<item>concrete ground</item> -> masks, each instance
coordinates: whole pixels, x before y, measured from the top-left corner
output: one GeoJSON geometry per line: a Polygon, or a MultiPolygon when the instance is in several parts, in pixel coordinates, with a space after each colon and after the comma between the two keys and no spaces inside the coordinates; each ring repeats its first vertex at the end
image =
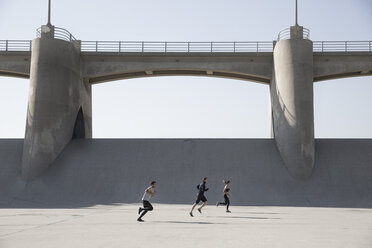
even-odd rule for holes
{"type": "Polygon", "coordinates": [[[136,222],[138,204],[99,205],[86,208],[64,209],[0,209],[0,248],[49,247],[155,247],[258,247],[283,248],[297,247],[354,248],[372,248],[372,209],[342,208],[279,207],[265,207],[231,206],[232,213],[225,213],[224,208],[208,205],[200,215],[196,210],[192,219],[188,214],[191,205],[181,205],[159,204],[154,203],[154,212],[149,213],[144,217],[145,223],[136,222]]]}

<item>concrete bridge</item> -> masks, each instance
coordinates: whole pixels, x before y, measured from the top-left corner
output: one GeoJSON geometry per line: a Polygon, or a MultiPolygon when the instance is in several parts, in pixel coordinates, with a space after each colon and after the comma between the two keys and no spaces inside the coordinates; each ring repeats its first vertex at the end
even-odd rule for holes
{"type": "Polygon", "coordinates": [[[21,166],[22,177],[26,180],[34,179],[47,169],[73,139],[88,139],[92,137],[92,107],[91,86],[94,84],[128,78],[179,75],[222,77],[261,83],[270,85],[273,133],[281,158],[291,175],[299,179],[306,179],[310,177],[314,168],[315,154],[313,100],[313,82],[339,78],[372,75],[372,41],[341,41],[337,42],[319,41],[312,42],[309,38],[309,31],[300,26],[296,25],[280,33],[278,39],[273,42],[116,42],[80,41],[66,30],[49,25],[44,25],[38,31],[38,37],[32,41],[0,41],[0,75],[26,78],[30,78],[30,88],[26,129],[21,166]]]}

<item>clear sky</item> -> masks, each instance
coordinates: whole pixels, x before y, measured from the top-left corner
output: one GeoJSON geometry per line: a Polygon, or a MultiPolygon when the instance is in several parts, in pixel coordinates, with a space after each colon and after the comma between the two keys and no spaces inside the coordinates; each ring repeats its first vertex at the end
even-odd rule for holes
{"type": "MultiPolygon", "coordinates": [[[[269,138],[269,89],[266,85],[236,80],[201,77],[158,77],[116,81],[93,86],[93,137],[98,138],[269,138]]],[[[294,24],[294,0],[157,0],[138,0],[134,1],[118,0],[80,0],[52,0],[52,24],[69,30],[77,38],[81,40],[165,41],[271,41],[275,39],[279,31],[294,24]]],[[[314,84],[315,136],[319,138],[372,138],[372,77],[354,78],[319,82],[314,84]]],[[[299,24],[310,29],[312,40],[372,40],[372,0],[299,0],[299,24]]],[[[0,0],[0,40],[11,39],[23,39],[27,40],[35,38],[37,28],[47,22],[47,0],[0,0]]],[[[0,77],[0,138],[23,138],[25,130],[28,89],[29,80],[4,77],[0,77]]]]}

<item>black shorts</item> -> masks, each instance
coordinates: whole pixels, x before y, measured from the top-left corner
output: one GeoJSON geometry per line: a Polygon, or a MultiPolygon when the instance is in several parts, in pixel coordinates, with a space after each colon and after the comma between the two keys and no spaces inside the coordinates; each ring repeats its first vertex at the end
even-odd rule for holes
{"type": "Polygon", "coordinates": [[[225,205],[226,204],[230,204],[230,201],[228,196],[226,195],[228,194],[224,194],[225,205]]]}
{"type": "Polygon", "coordinates": [[[207,201],[207,198],[203,195],[198,195],[196,201],[194,202],[198,204],[201,200],[203,203],[207,201]]]}

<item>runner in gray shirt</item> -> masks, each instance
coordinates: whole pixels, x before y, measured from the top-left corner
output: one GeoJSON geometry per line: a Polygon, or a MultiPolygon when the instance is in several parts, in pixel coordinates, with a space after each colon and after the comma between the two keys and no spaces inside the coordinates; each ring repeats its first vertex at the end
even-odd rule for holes
{"type": "Polygon", "coordinates": [[[149,187],[147,188],[146,189],[142,198],[143,203],[143,207],[144,208],[140,207],[137,213],[141,215],[139,217],[136,221],[143,222],[142,218],[148,211],[152,211],[153,209],[153,207],[149,201],[157,192],[155,191],[156,181],[152,181],[149,187]],[[141,213],[142,211],[142,215],[141,213]]]}

